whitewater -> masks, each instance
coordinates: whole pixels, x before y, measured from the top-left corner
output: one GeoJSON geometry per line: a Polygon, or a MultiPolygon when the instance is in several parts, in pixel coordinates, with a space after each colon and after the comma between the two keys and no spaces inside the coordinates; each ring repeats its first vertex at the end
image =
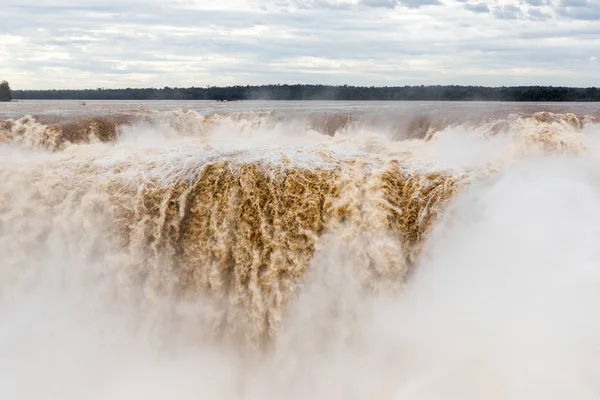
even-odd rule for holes
{"type": "Polygon", "coordinates": [[[5,104],[0,111],[0,399],[250,399],[439,400],[454,399],[597,399],[600,394],[600,113],[599,104],[339,102],[58,102],[28,101],[5,104]]]}

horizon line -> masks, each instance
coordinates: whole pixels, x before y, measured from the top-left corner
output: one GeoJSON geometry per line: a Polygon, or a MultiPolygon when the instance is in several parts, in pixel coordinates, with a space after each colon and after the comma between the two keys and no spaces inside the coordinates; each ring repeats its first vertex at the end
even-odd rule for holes
{"type": "Polygon", "coordinates": [[[258,85],[242,84],[218,86],[217,85],[197,86],[175,86],[153,87],[128,87],[108,88],[104,87],[75,89],[71,88],[33,89],[10,89],[14,92],[18,91],[22,92],[31,91],[85,91],[114,90],[155,90],[178,89],[197,89],[244,88],[249,87],[253,88],[291,86],[318,86],[336,88],[347,88],[345,87],[368,89],[403,88],[421,88],[426,87],[430,88],[437,87],[482,88],[489,89],[516,88],[545,88],[568,89],[599,89],[600,86],[565,86],[543,85],[514,85],[508,86],[504,85],[498,86],[468,85],[446,84],[414,85],[374,86],[342,84],[338,85],[326,84],[306,84],[297,83],[293,84],[262,84],[258,85]]]}

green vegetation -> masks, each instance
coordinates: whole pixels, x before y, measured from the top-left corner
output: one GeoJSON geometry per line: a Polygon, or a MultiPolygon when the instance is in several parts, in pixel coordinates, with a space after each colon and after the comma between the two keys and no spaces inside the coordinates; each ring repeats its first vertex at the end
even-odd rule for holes
{"type": "Polygon", "coordinates": [[[15,99],[53,99],[86,100],[219,100],[224,101],[247,100],[390,100],[439,101],[540,101],[563,102],[579,101],[583,102],[600,101],[600,90],[594,87],[582,88],[529,86],[513,87],[447,86],[362,87],[354,86],[294,85],[266,85],[264,86],[251,86],[170,88],[122,89],[68,90],[16,90],[12,92],[15,99]]]}
{"type": "Polygon", "coordinates": [[[10,87],[8,82],[7,81],[3,81],[1,82],[0,83],[0,102],[10,102],[12,99],[12,95],[10,87]]]}

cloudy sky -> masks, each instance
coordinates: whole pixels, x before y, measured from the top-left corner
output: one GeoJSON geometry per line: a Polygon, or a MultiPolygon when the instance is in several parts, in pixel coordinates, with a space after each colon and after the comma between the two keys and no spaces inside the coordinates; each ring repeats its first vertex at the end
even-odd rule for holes
{"type": "Polygon", "coordinates": [[[406,85],[435,84],[600,86],[600,0],[0,0],[0,79],[8,79],[14,89],[53,88],[148,87],[284,83],[304,83],[378,85],[406,85]]]}

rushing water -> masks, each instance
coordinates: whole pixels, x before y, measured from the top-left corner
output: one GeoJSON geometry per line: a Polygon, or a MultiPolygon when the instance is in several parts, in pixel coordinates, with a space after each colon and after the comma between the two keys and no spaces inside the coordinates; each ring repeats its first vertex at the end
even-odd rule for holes
{"type": "Polygon", "coordinates": [[[1,105],[0,119],[0,397],[10,399],[375,399],[597,399],[600,389],[600,231],[600,104],[313,102],[87,102],[20,102],[1,105]]]}

